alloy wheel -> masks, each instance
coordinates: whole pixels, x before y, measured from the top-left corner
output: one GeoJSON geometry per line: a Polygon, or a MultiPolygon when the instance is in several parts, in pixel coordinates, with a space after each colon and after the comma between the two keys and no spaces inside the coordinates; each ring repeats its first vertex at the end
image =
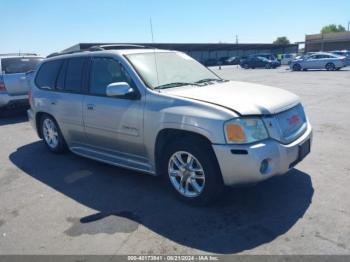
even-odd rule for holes
{"type": "Polygon", "coordinates": [[[56,125],[52,119],[46,118],[43,122],[43,135],[46,142],[49,147],[55,149],[58,145],[59,141],[58,137],[58,133],[56,125]]]}
{"type": "Polygon", "coordinates": [[[204,189],[205,185],[205,174],[202,166],[198,159],[188,152],[182,151],[178,151],[171,156],[169,160],[168,169],[168,174],[171,182],[175,189],[183,196],[192,198],[200,195],[204,189]]]}

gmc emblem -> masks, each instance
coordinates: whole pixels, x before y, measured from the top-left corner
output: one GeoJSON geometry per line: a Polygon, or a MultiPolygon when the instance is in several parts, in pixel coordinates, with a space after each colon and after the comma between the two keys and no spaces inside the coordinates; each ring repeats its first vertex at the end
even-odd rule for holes
{"type": "Polygon", "coordinates": [[[294,125],[299,123],[300,121],[300,119],[298,115],[294,115],[289,118],[288,119],[288,124],[290,125],[294,125]]]}

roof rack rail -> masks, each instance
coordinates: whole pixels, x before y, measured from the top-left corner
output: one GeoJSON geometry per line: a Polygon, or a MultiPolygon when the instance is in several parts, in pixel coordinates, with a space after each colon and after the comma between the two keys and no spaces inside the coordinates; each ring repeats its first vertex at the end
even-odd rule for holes
{"type": "Polygon", "coordinates": [[[124,44],[111,44],[109,45],[96,45],[91,47],[87,49],[78,50],[74,51],[66,52],[56,52],[51,54],[46,57],[48,58],[63,55],[78,53],[85,52],[91,52],[109,50],[116,50],[135,49],[148,49],[152,47],[141,46],[143,45],[124,44]]]}
{"type": "Polygon", "coordinates": [[[50,54],[45,58],[50,58],[52,57],[64,55],[77,53],[86,52],[89,50],[75,50],[77,51],[62,52],[55,52],[50,54]]]}
{"type": "Polygon", "coordinates": [[[90,47],[89,51],[94,51],[111,50],[115,50],[132,49],[147,49],[151,47],[141,46],[143,45],[125,44],[110,44],[108,45],[97,45],[90,47]]]}

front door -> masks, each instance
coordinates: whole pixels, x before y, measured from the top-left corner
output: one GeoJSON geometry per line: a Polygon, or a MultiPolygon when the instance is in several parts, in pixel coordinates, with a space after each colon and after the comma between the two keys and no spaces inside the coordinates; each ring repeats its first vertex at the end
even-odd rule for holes
{"type": "Polygon", "coordinates": [[[137,88],[127,72],[124,68],[117,60],[110,58],[102,58],[96,57],[92,59],[90,71],[90,79],[88,95],[85,97],[83,106],[84,114],[84,122],[88,145],[102,152],[107,151],[117,157],[121,158],[125,158],[129,160],[142,161],[145,153],[143,139],[143,110],[144,100],[141,96],[136,99],[121,97],[108,97],[106,94],[106,89],[109,84],[117,82],[127,82],[137,93],[137,88]]]}

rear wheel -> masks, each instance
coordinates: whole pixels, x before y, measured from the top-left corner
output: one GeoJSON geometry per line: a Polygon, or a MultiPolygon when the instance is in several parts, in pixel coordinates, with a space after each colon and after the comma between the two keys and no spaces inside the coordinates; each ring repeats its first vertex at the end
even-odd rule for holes
{"type": "Polygon", "coordinates": [[[187,203],[195,205],[205,205],[210,203],[217,199],[221,194],[224,188],[220,170],[214,153],[209,145],[205,145],[201,140],[185,138],[171,144],[166,148],[162,162],[162,174],[164,174],[171,189],[179,198],[187,203]]]}
{"type": "Polygon", "coordinates": [[[49,150],[55,153],[62,153],[66,151],[67,147],[66,143],[59,128],[59,127],[56,122],[52,117],[48,115],[45,115],[41,117],[41,126],[40,124],[42,136],[45,143],[49,150]]]}
{"type": "Polygon", "coordinates": [[[335,65],[332,63],[327,63],[325,67],[327,71],[335,71],[336,69],[335,65]]]}
{"type": "Polygon", "coordinates": [[[243,64],[243,68],[245,69],[249,69],[249,65],[247,64],[243,64]]]}

